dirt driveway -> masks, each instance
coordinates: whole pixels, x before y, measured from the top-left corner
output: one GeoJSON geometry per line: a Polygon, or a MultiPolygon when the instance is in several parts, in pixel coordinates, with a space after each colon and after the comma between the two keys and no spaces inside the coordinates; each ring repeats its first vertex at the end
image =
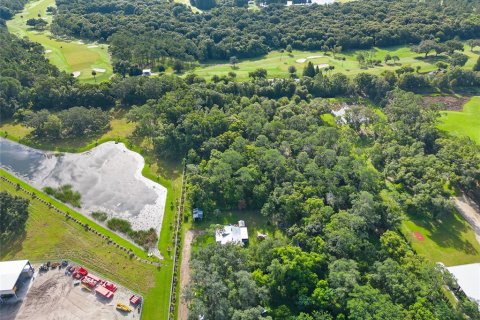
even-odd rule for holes
{"type": "Polygon", "coordinates": [[[185,235],[185,237],[182,252],[182,258],[180,270],[180,292],[181,296],[179,305],[178,316],[178,320],[187,320],[188,316],[188,305],[183,297],[183,293],[190,280],[190,268],[189,266],[191,254],[191,247],[194,237],[200,232],[195,230],[188,230],[185,235]]]}
{"type": "Polygon", "coordinates": [[[477,241],[480,243],[480,208],[473,201],[464,194],[458,197],[454,197],[455,206],[461,214],[472,226],[476,234],[477,241]]]}

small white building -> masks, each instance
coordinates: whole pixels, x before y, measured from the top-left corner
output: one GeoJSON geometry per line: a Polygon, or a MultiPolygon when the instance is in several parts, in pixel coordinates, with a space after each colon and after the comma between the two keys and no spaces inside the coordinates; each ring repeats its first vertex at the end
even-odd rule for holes
{"type": "Polygon", "coordinates": [[[34,273],[34,269],[33,268],[28,260],[18,260],[16,261],[4,261],[0,262],[0,297],[5,296],[13,296],[17,297],[17,291],[24,280],[28,279],[32,277],[34,273]]]}
{"type": "Polygon", "coordinates": [[[473,264],[469,264],[450,267],[447,268],[450,273],[456,278],[458,284],[466,295],[466,296],[480,304],[480,263],[475,263],[473,264]]]}
{"type": "Polygon", "coordinates": [[[192,214],[194,222],[195,221],[199,221],[203,219],[204,215],[203,210],[202,210],[199,208],[194,208],[192,214]]]}
{"type": "Polygon", "coordinates": [[[229,243],[245,244],[248,243],[248,230],[243,220],[240,220],[238,225],[227,225],[220,229],[216,230],[216,234],[215,236],[216,242],[223,245],[229,243]]]}
{"type": "Polygon", "coordinates": [[[142,72],[142,76],[151,76],[152,74],[152,73],[151,69],[143,69],[142,72]]]}

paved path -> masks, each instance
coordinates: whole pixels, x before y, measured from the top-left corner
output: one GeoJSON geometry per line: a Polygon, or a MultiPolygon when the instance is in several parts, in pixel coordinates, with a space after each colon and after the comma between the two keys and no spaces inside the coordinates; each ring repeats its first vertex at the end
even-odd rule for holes
{"type": "Polygon", "coordinates": [[[187,320],[188,316],[188,307],[186,302],[183,297],[183,293],[190,280],[190,270],[189,266],[191,254],[191,245],[193,240],[198,231],[188,230],[185,235],[182,253],[182,258],[180,270],[180,300],[178,314],[178,320],[187,320]]]}
{"type": "Polygon", "coordinates": [[[458,197],[454,197],[455,206],[464,218],[470,223],[474,230],[476,234],[477,241],[480,243],[480,209],[476,203],[474,202],[464,194],[458,197]]]}

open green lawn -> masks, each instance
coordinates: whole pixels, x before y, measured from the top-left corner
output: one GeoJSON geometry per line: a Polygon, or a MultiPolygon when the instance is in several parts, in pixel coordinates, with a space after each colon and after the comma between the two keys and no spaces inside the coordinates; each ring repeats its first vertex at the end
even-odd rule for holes
{"type": "MultiPolygon", "coordinates": [[[[283,235],[280,230],[270,223],[268,218],[263,216],[259,211],[226,211],[220,213],[218,217],[211,215],[207,215],[203,221],[190,223],[192,229],[204,231],[201,235],[197,236],[194,243],[194,250],[198,250],[199,248],[215,242],[213,231],[209,226],[218,224],[221,225],[238,224],[238,220],[244,220],[247,228],[248,228],[249,240],[249,244],[255,244],[257,241],[257,232],[265,234],[269,237],[282,237],[283,235]]],[[[187,214],[191,219],[191,210],[187,214]]]]}
{"type": "Polygon", "coordinates": [[[464,106],[462,112],[456,111],[442,111],[439,126],[440,129],[446,131],[455,136],[467,136],[480,144],[480,96],[474,96],[464,106]]]}
{"type": "Polygon", "coordinates": [[[120,113],[112,118],[110,122],[110,129],[101,135],[95,136],[84,136],[77,138],[60,139],[50,140],[43,140],[39,141],[30,137],[31,129],[17,123],[9,122],[0,123],[0,136],[27,145],[40,149],[52,151],[67,152],[81,152],[90,149],[96,145],[108,141],[117,140],[125,142],[128,137],[132,134],[135,128],[135,123],[127,121],[123,114],[120,113]]]}
{"type": "MultiPolygon", "coordinates": [[[[294,50],[290,55],[286,52],[272,51],[263,57],[251,59],[242,59],[234,69],[227,61],[215,61],[202,65],[193,71],[200,76],[210,79],[214,75],[223,76],[232,71],[237,74],[237,79],[241,81],[248,79],[248,73],[262,67],[268,71],[267,78],[284,78],[289,76],[288,69],[289,66],[295,66],[297,70],[297,75],[301,76],[304,68],[310,60],[315,65],[331,65],[336,68],[331,72],[340,72],[350,76],[354,76],[359,73],[364,72],[379,74],[386,70],[396,70],[402,66],[421,67],[420,72],[429,72],[437,69],[436,62],[441,61],[445,61],[449,58],[443,55],[435,57],[431,54],[426,60],[423,55],[412,52],[409,47],[403,46],[387,48],[374,48],[375,58],[382,61],[382,66],[365,69],[360,68],[359,64],[356,59],[357,54],[361,52],[366,53],[367,51],[363,50],[347,51],[337,55],[339,57],[344,57],[345,61],[334,59],[331,52],[326,57],[322,51],[300,51],[294,50]],[[399,57],[400,61],[396,64],[391,63],[387,64],[383,63],[383,59],[388,54],[399,57]]],[[[470,51],[470,47],[466,46],[464,53],[470,57],[465,67],[471,70],[479,54],[470,51]]]]}
{"type": "Polygon", "coordinates": [[[46,8],[50,6],[55,6],[55,0],[37,0],[27,4],[23,11],[19,13],[11,20],[7,21],[8,30],[20,37],[27,37],[32,41],[37,42],[43,45],[46,51],[46,56],[52,64],[56,65],[59,69],[69,73],[80,72],[78,79],[85,82],[94,83],[95,80],[91,73],[93,68],[101,69],[105,69],[105,72],[97,71],[96,82],[107,80],[112,74],[112,68],[108,51],[108,46],[104,44],[84,44],[76,40],[62,40],[52,37],[52,34],[47,30],[41,32],[33,30],[26,25],[26,21],[31,18],[38,18],[38,14],[50,23],[53,17],[46,14],[46,8]]]}
{"type": "Polygon", "coordinates": [[[480,262],[480,245],[476,239],[474,231],[468,222],[456,211],[442,218],[440,222],[436,223],[432,223],[430,219],[425,219],[420,217],[408,216],[402,223],[401,228],[402,232],[416,252],[434,262],[441,262],[448,266],[480,262]],[[414,232],[419,232],[424,238],[423,242],[419,240],[414,236],[414,232]]]}

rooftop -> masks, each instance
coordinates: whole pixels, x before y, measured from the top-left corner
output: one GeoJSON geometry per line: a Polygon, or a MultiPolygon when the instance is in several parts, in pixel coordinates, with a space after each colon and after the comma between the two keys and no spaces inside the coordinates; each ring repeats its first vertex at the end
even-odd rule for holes
{"type": "Polygon", "coordinates": [[[467,296],[472,299],[480,303],[480,263],[473,263],[475,264],[460,265],[458,266],[448,267],[449,272],[453,274],[457,281],[459,285],[467,296]]]}
{"type": "Polygon", "coordinates": [[[17,281],[25,267],[29,262],[28,260],[18,260],[14,261],[4,261],[0,262],[0,293],[10,291],[14,288],[17,281]]]}

